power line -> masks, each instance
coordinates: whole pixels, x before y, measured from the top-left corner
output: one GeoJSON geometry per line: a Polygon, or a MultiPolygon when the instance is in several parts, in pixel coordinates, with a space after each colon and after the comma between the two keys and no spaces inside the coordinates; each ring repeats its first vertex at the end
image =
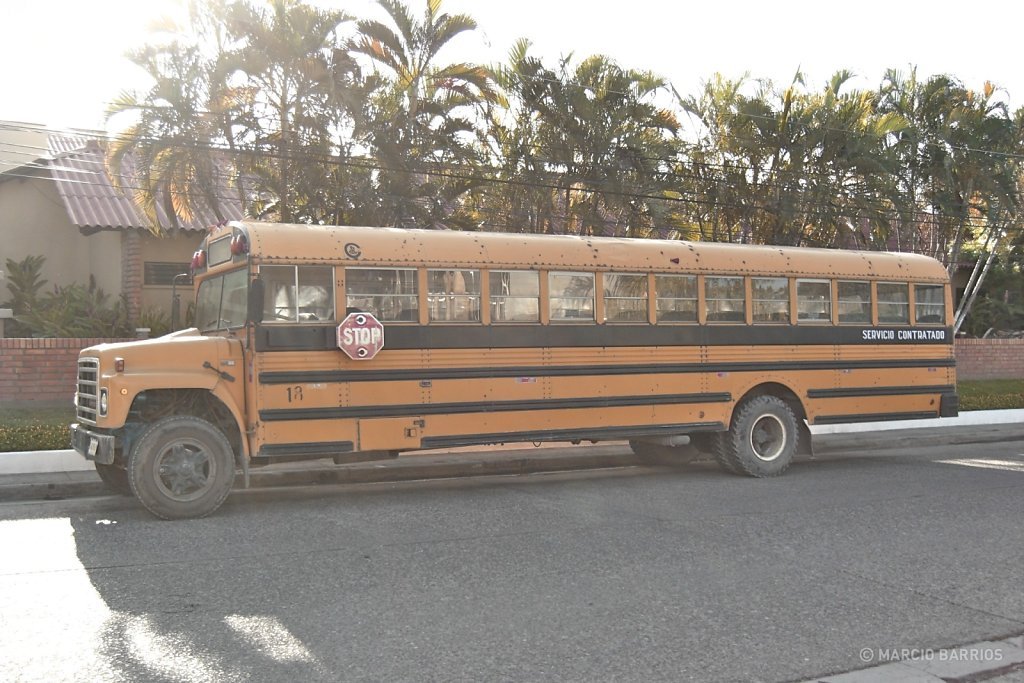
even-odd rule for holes
{"type": "MultiPolygon", "coordinates": [[[[596,189],[592,187],[575,187],[564,182],[530,182],[505,178],[466,173],[461,167],[453,166],[458,172],[440,170],[433,168],[395,168],[387,167],[370,158],[342,160],[336,157],[323,155],[311,155],[300,150],[299,154],[282,154],[278,152],[256,152],[252,150],[233,150],[234,153],[301,162],[312,161],[320,163],[374,170],[414,174],[439,176],[481,183],[494,183],[538,189],[597,193],[637,200],[668,201],[690,204],[696,206],[704,205],[716,209],[759,210],[763,211],[771,208],[752,206],[747,203],[727,204],[718,200],[701,199],[694,195],[690,197],[672,197],[656,194],[610,189],[596,189]]],[[[880,214],[899,217],[900,213],[890,206],[868,206],[861,208],[880,214]]],[[[222,153],[233,153],[227,147],[190,143],[193,149],[222,153]]],[[[834,218],[860,218],[864,213],[858,210],[836,211],[831,206],[834,218]]],[[[936,216],[931,212],[916,210],[908,214],[935,220],[936,216]]],[[[988,224],[967,219],[962,223],[971,228],[984,227],[988,224]]],[[[391,200],[413,200],[415,199],[391,194],[391,200]]],[[[558,181],[566,180],[565,175],[547,174],[558,181]]],[[[581,179],[591,184],[600,185],[602,181],[594,179],[581,179]]],[[[224,174],[224,178],[237,179],[237,175],[224,174]]],[[[125,186],[125,189],[143,190],[145,188],[125,186]]],[[[237,199],[233,197],[216,196],[220,199],[237,199]]],[[[86,181],[69,181],[88,185],[86,181]]],[[[813,204],[803,208],[814,209],[813,204]]],[[[491,169],[499,173],[501,169],[491,169]]],[[[581,178],[568,178],[577,181],[581,178]]],[[[209,191],[200,194],[210,195],[209,191]]]]}

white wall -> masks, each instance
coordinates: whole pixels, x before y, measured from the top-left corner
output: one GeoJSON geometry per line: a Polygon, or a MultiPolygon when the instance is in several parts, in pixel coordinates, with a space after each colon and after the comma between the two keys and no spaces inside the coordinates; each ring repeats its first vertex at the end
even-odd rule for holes
{"type": "MultiPolygon", "coordinates": [[[[71,223],[53,182],[46,179],[12,178],[0,183],[0,269],[4,269],[7,258],[19,261],[30,255],[44,255],[43,277],[48,281],[44,289],[49,292],[55,285],[88,284],[90,272],[97,275],[97,284],[112,297],[120,296],[120,233],[104,233],[86,237],[71,223]]],[[[8,292],[5,280],[0,283],[0,301],[7,298],[8,292]]]]}

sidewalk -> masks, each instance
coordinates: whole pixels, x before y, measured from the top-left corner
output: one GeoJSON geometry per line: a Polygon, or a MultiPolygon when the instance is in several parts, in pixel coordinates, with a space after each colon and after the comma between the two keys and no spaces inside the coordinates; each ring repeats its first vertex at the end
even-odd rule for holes
{"type": "Polygon", "coordinates": [[[862,648],[859,653],[862,662],[877,665],[845,673],[814,678],[802,683],[938,683],[988,681],[1003,683],[1024,680],[1024,636],[1016,636],[996,641],[985,641],[948,648],[884,648],[880,649],[862,648]]]}
{"type": "MultiPolygon", "coordinates": [[[[289,486],[319,484],[344,484],[491,475],[507,475],[557,471],[637,466],[641,464],[624,441],[581,445],[563,443],[543,444],[537,447],[521,443],[470,447],[406,453],[393,460],[375,461],[338,466],[327,460],[271,465],[250,470],[252,487],[289,486]]],[[[969,411],[956,418],[818,426],[811,427],[815,454],[849,450],[995,442],[1024,439],[1024,410],[969,411]]],[[[95,472],[93,464],[72,450],[0,453],[0,500],[34,500],[104,495],[110,493],[95,472]]]]}

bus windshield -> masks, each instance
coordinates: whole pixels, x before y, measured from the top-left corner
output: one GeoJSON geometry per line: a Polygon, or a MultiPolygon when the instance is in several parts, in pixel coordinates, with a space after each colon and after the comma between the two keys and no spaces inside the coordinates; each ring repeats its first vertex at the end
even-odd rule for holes
{"type": "Polygon", "coordinates": [[[195,325],[203,332],[222,330],[244,325],[247,313],[248,274],[246,269],[240,269],[204,280],[199,286],[195,314],[195,325]]]}

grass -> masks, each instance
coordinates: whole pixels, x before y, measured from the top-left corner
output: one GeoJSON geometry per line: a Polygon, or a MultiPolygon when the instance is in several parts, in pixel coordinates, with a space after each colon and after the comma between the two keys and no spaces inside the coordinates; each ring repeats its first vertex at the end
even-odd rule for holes
{"type": "MultiPolygon", "coordinates": [[[[12,403],[0,402],[0,452],[46,450],[52,450],[69,448],[68,424],[75,421],[74,409],[69,400],[56,402],[24,402],[12,403]]],[[[1024,380],[1008,380],[989,380],[963,381],[958,384],[961,411],[1001,409],[1024,409],[1024,380]]]]}
{"type": "Polygon", "coordinates": [[[75,411],[69,399],[57,402],[49,401],[9,403],[0,403],[0,452],[66,449],[70,447],[68,425],[75,420],[75,411]]]}
{"type": "Polygon", "coordinates": [[[961,411],[978,410],[1007,409],[1017,409],[1024,408],[1024,380],[1016,379],[1004,380],[983,380],[963,381],[958,383],[958,389],[961,411]]]}

